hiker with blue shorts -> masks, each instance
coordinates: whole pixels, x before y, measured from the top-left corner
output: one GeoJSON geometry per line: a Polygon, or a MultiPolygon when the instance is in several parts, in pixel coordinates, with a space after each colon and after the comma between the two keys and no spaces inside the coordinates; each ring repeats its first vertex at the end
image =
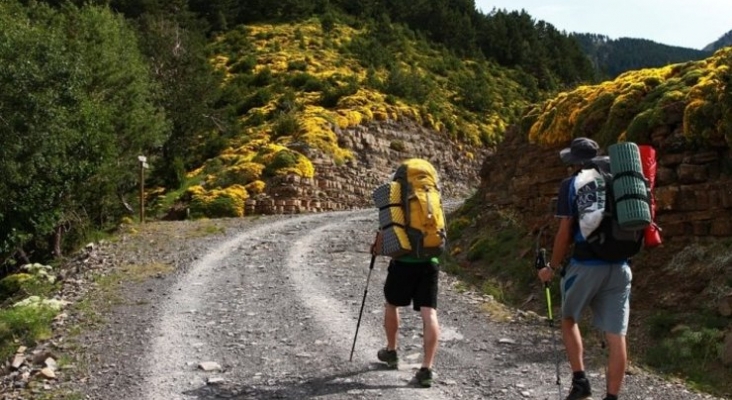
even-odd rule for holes
{"type": "Polygon", "coordinates": [[[537,274],[543,282],[549,282],[553,277],[555,270],[552,266],[559,266],[570,253],[570,249],[574,243],[574,250],[568,263],[561,271],[562,316],[561,325],[564,344],[573,373],[571,390],[565,400],[578,400],[590,398],[592,392],[585,370],[583,358],[583,344],[578,322],[584,309],[588,307],[592,310],[594,326],[604,332],[609,351],[605,400],[617,400],[625,373],[627,359],[626,336],[629,318],[629,303],[632,274],[627,260],[608,261],[577,254],[583,247],[583,238],[579,231],[578,214],[578,204],[589,199],[576,195],[575,182],[577,175],[589,162],[597,157],[599,145],[589,138],[575,138],[569,147],[560,152],[561,160],[572,167],[572,176],[563,180],[558,194],[556,216],[559,220],[559,226],[555,237],[550,263],[537,274]]]}

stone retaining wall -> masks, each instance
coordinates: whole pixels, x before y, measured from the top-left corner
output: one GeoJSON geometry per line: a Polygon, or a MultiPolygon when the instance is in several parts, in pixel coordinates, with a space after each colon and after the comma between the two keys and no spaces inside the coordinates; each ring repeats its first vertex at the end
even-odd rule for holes
{"type": "Polygon", "coordinates": [[[284,214],[341,210],[373,206],[371,194],[375,188],[387,181],[400,161],[407,158],[416,157],[427,159],[434,164],[440,175],[443,198],[463,198],[479,186],[478,172],[482,161],[488,153],[487,150],[464,145],[441,134],[422,127],[408,121],[394,122],[386,121],[342,130],[336,129],[341,147],[350,149],[357,157],[340,165],[330,158],[313,150],[303,152],[314,162],[315,178],[302,178],[294,174],[269,180],[265,194],[246,201],[245,214],[284,214]]]}

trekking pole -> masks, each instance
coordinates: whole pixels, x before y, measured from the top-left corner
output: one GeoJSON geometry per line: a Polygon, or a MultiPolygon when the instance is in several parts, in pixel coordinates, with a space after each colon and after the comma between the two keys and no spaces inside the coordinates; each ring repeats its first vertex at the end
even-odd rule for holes
{"type": "MultiPolygon", "coordinates": [[[[556,382],[558,389],[559,399],[561,400],[562,394],[560,372],[560,361],[557,342],[555,325],[552,311],[551,294],[549,282],[544,282],[544,284],[546,299],[548,315],[547,319],[552,333],[553,351],[555,356],[556,376],[556,382]]],[[[542,248],[538,251],[535,266],[538,269],[543,269],[546,265],[546,249],[542,248]]]]}
{"type": "Polygon", "coordinates": [[[352,359],[356,343],[358,332],[360,325],[363,311],[368,291],[368,287],[370,279],[371,273],[374,267],[376,255],[372,255],[370,263],[369,270],[368,274],[362,302],[360,309],[356,330],[351,351],[349,361],[352,361],[352,359]]]}

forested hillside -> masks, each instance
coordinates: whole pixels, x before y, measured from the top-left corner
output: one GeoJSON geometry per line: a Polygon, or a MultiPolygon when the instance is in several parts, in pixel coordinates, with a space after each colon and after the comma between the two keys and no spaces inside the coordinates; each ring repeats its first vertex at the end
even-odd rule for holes
{"type": "Polygon", "coordinates": [[[221,195],[226,209],[239,206],[242,199],[265,188],[267,179],[284,172],[307,176],[313,172],[302,145],[313,147],[343,163],[349,152],[339,150],[334,130],[366,121],[403,116],[437,133],[487,148],[500,141],[503,129],[517,119],[521,108],[564,87],[593,80],[593,69],[575,41],[525,13],[496,11],[486,15],[476,10],[473,1],[445,2],[316,1],[248,2],[244,8],[231,1],[113,1],[31,2],[11,0],[0,3],[0,62],[7,66],[0,77],[0,112],[2,116],[0,204],[0,265],[10,265],[58,257],[93,235],[138,215],[139,155],[147,156],[147,201],[159,201],[147,216],[154,218],[175,200],[191,201],[198,194],[202,204],[217,207],[221,195]],[[240,171],[247,178],[240,189],[227,168],[217,167],[226,148],[248,167],[240,171]],[[194,188],[202,182],[219,191],[214,197],[194,188]]]}
{"type": "Polygon", "coordinates": [[[725,34],[721,37],[715,41],[704,47],[703,51],[715,51],[728,46],[732,46],[732,30],[731,30],[725,34]]]}
{"type": "MultiPolygon", "coordinates": [[[[14,273],[23,264],[60,262],[66,254],[137,219],[144,201],[147,219],[244,216],[250,201],[293,182],[309,182],[307,190],[296,187],[286,195],[293,198],[314,187],[307,202],[320,203],[321,185],[339,192],[349,182],[362,202],[345,204],[357,208],[368,198],[377,166],[355,152],[383,155],[382,167],[418,148],[434,157],[451,154],[446,165],[460,178],[486,156],[480,189],[450,222],[451,253],[445,265],[482,291],[516,305],[537,285],[530,252],[548,231],[546,206],[565,170],[555,153],[575,136],[591,136],[604,146],[622,140],[653,144],[659,151],[659,217],[669,241],[663,252],[637,259],[648,274],[633,282],[646,309],[634,323],[643,330],[637,348],[648,349],[649,363],[676,372],[703,372],[697,382],[713,386],[730,374],[720,351],[732,312],[729,241],[704,240],[732,236],[729,149],[732,142],[732,52],[725,48],[706,58],[705,53],[632,39],[611,41],[600,35],[567,35],[523,12],[478,12],[472,0],[330,0],[246,1],[206,0],[5,0],[0,3],[0,219],[0,277],[14,273]],[[318,172],[340,180],[313,179],[318,172]]],[[[14,304],[26,295],[46,295],[58,287],[55,277],[38,285],[37,278],[15,273],[0,286],[2,304],[14,304]]],[[[15,345],[15,332],[24,324],[0,323],[0,340],[15,345]]]]}
{"type": "Polygon", "coordinates": [[[706,49],[699,50],[661,44],[647,39],[627,38],[611,39],[604,35],[584,33],[585,34],[571,34],[579,42],[585,54],[589,56],[602,79],[612,79],[624,72],[640,69],[665,66],[671,64],[689,61],[700,60],[710,56],[714,52],[706,49]]]}

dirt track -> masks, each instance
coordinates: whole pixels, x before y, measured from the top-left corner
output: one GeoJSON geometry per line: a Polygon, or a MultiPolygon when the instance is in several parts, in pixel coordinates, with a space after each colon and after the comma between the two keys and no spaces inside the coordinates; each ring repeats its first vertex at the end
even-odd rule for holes
{"type": "MultiPolygon", "coordinates": [[[[399,347],[402,362],[398,371],[384,370],[374,356],[384,342],[381,322],[386,259],[378,258],[373,271],[352,363],[349,357],[369,267],[369,248],[377,218],[372,210],[295,216],[264,217],[214,222],[226,228],[224,233],[177,240],[174,234],[189,231],[193,222],[150,224],[137,234],[136,251],[118,252],[117,257],[130,257],[135,263],[162,262],[176,266],[176,273],[123,287],[123,299],[106,318],[106,326],[79,339],[85,344],[88,379],[67,379],[64,387],[83,393],[90,399],[168,400],[173,399],[298,399],[314,397],[326,399],[485,399],[559,399],[550,331],[542,319],[512,310],[512,322],[494,322],[489,311],[495,308],[492,300],[462,290],[453,277],[441,273],[438,313],[443,330],[436,363],[437,383],[430,389],[417,388],[411,379],[421,360],[421,323],[417,313],[404,309],[399,347]],[[216,362],[222,369],[206,372],[198,367],[203,362],[216,362]]],[[[624,399],[697,399],[713,397],[695,394],[644,372],[627,377],[624,399]]],[[[603,367],[588,371],[598,400],[604,396],[603,367]]],[[[562,353],[562,396],[566,395],[570,371],[562,353]]]]}

